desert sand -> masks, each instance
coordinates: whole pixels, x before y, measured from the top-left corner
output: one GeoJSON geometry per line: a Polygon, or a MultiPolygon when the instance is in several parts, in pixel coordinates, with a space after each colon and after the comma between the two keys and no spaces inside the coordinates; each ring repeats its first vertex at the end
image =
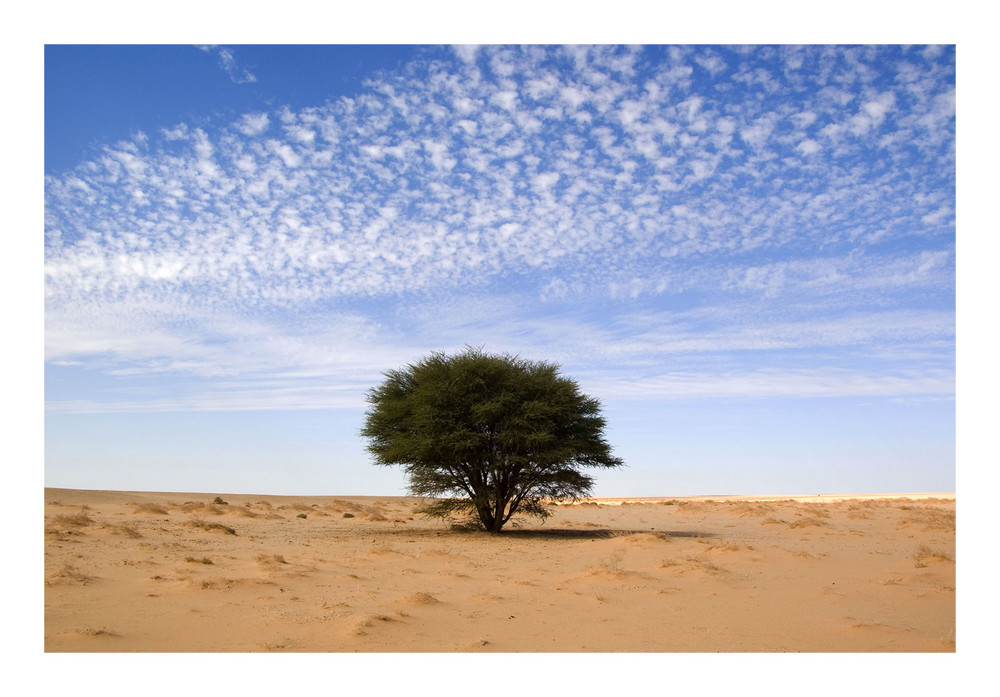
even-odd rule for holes
{"type": "Polygon", "coordinates": [[[953,494],[645,499],[598,499],[555,505],[547,522],[529,519],[499,535],[466,531],[416,513],[421,500],[401,497],[288,497],[260,495],[120,492],[45,489],[44,642],[46,652],[955,652],[955,498],[953,494]]]}

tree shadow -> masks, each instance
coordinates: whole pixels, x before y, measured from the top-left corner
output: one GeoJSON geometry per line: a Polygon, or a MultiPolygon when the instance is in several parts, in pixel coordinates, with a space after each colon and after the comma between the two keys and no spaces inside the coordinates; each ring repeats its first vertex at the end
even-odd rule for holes
{"type": "Polygon", "coordinates": [[[590,529],[553,528],[549,529],[531,528],[512,528],[503,530],[499,535],[503,537],[522,539],[609,539],[634,535],[649,535],[664,538],[703,538],[716,537],[715,533],[696,531],[645,530],[631,529],[612,529],[608,528],[590,529]]]}
{"type": "Polygon", "coordinates": [[[376,534],[383,537],[437,538],[451,536],[481,536],[504,539],[533,540],[593,540],[610,539],[635,535],[649,535],[663,539],[678,538],[716,538],[716,533],[703,531],[643,529],[597,528],[568,528],[506,527],[499,533],[491,533],[483,529],[455,524],[450,527],[431,529],[384,528],[380,530],[370,529],[363,533],[351,532],[347,534],[354,535],[376,534]]]}

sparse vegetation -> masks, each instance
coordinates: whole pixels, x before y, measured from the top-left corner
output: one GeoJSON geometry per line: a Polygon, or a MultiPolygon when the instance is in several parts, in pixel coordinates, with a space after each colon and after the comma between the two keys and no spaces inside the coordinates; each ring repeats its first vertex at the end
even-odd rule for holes
{"type": "Polygon", "coordinates": [[[55,581],[59,580],[71,582],[78,582],[85,586],[94,578],[80,571],[76,566],[66,563],[60,571],[56,572],[49,580],[50,584],[55,581]]]}
{"type": "Polygon", "coordinates": [[[52,517],[52,522],[58,525],[70,528],[83,527],[93,524],[94,522],[87,514],[81,511],[75,514],[61,514],[52,517]]]}
{"type": "Polygon", "coordinates": [[[621,564],[624,558],[624,550],[619,549],[616,550],[596,568],[612,575],[622,573],[621,564]]]}
{"type": "Polygon", "coordinates": [[[921,545],[912,556],[915,561],[916,568],[923,568],[927,566],[929,562],[935,561],[944,562],[949,562],[954,563],[954,557],[944,552],[933,549],[927,545],[921,545]]]}
{"type": "Polygon", "coordinates": [[[113,631],[105,629],[100,629],[88,628],[80,631],[81,634],[94,637],[117,637],[121,635],[113,631]]]}
{"type": "Polygon", "coordinates": [[[790,523],[789,527],[793,529],[797,529],[809,527],[822,527],[827,526],[830,524],[821,518],[812,516],[803,517],[790,523]]]}
{"type": "Polygon", "coordinates": [[[105,526],[114,534],[121,534],[134,539],[143,537],[143,535],[137,530],[133,524],[129,523],[121,523],[105,526]]]}
{"type": "Polygon", "coordinates": [[[876,603],[893,608],[893,640],[899,650],[955,650],[932,642],[950,630],[948,611],[955,595],[954,536],[942,528],[922,532],[930,521],[946,525],[955,505],[892,504],[851,509],[849,503],[767,502],[771,512],[730,500],[665,507],[655,500],[620,507],[613,498],[592,506],[562,505],[548,524],[498,537],[451,533],[446,525],[426,521],[399,526],[371,519],[404,517],[424,502],[386,497],[326,498],[300,512],[291,505],[312,499],[273,498],[271,507],[244,496],[225,507],[205,496],[189,514],[182,511],[182,496],[137,499],[165,505],[171,516],[134,514],[135,494],[114,503],[99,497],[87,511],[74,504],[47,508],[45,553],[46,647],[55,650],[153,650],[166,645],[183,651],[214,642],[213,649],[255,645],[234,627],[215,626],[192,639],[174,623],[165,626],[173,643],[127,628],[138,626],[142,612],[180,611],[198,625],[199,615],[188,608],[219,608],[204,617],[225,618],[224,612],[244,613],[263,633],[253,639],[280,638],[287,627],[297,650],[367,650],[404,647],[404,632],[418,627],[428,632],[426,650],[457,650],[473,637],[459,627],[468,618],[500,619],[527,629],[523,639],[503,631],[491,638],[493,650],[642,649],[645,634],[651,649],[680,645],[676,637],[655,624],[664,611],[679,628],[693,633],[685,648],[731,650],[801,650],[798,634],[771,613],[785,604],[789,593],[832,631],[826,635],[833,650],[884,650],[888,630],[873,626],[886,618],[876,603]],[[579,632],[581,639],[554,643],[541,624],[551,622],[602,623],[579,632]],[[87,626],[119,631],[128,638],[87,638],[80,629],[87,626]],[[843,618],[852,613],[868,626],[847,637],[843,618]],[[710,645],[704,631],[733,639],[731,644],[710,645]],[[809,530],[791,527],[811,518],[826,525],[809,530]],[[870,522],[849,523],[854,513],[869,513],[870,522]],[[351,633],[359,621],[368,637],[360,640],[351,633]],[[244,509],[255,511],[257,517],[238,517],[244,509]],[[601,632],[611,630],[628,645],[601,632]],[[813,516],[814,506],[830,514],[813,516]],[[379,621],[383,613],[397,622],[379,621]]]}
{"type": "Polygon", "coordinates": [[[236,531],[232,528],[219,523],[211,523],[198,519],[196,519],[189,522],[188,524],[193,527],[207,531],[220,531],[226,533],[224,534],[237,535],[236,531]]]}
{"type": "Polygon", "coordinates": [[[134,511],[136,513],[141,513],[163,515],[168,515],[169,513],[168,509],[159,504],[151,503],[141,503],[136,505],[134,511]]]}
{"type": "Polygon", "coordinates": [[[923,526],[923,530],[935,530],[954,531],[956,523],[955,511],[943,511],[930,508],[922,508],[908,507],[907,516],[898,522],[898,526],[902,528],[914,525],[923,526]]]}
{"type": "Polygon", "coordinates": [[[710,573],[727,573],[726,569],[723,568],[708,560],[699,557],[687,556],[686,561],[710,573]]]}

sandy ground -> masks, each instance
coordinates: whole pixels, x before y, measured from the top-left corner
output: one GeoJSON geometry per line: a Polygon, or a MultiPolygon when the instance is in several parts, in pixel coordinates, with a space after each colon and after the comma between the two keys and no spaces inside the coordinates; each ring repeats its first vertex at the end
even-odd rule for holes
{"type": "Polygon", "coordinates": [[[580,504],[558,506],[544,525],[532,518],[498,536],[460,531],[415,513],[419,500],[399,497],[291,497],[219,494],[226,504],[213,503],[216,494],[113,492],[45,489],[44,645],[47,652],[955,652],[955,499],[953,495],[746,497],[675,499],[596,499],[580,504]]]}

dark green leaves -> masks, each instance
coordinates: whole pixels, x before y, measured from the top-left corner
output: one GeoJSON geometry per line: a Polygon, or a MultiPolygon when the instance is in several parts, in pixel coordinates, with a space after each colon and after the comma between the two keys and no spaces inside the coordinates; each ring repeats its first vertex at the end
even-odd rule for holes
{"type": "MultiPolygon", "coordinates": [[[[622,465],[603,438],[604,423],[597,401],[582,394],[574,381],[559,375],[557,365],[488,354],[479,349],[469,348],[452,358],[438,352],[404,369],[386,372],[386,380],[367,394],[370,405],[362,435],[369,440],[368,448],[379,465],[403,465],[409,477],[411,493],[422,496],[467,496],[465,506],[475,509],[484,527],[495,532],[517,511],[543,515],[539,497],[578,497],[588,495],[594,480],[578,471],[579,467],[617,467],[622,465]]],[[[457,502],[436,508],[443,515],[456,509],[457,502]]]]}

